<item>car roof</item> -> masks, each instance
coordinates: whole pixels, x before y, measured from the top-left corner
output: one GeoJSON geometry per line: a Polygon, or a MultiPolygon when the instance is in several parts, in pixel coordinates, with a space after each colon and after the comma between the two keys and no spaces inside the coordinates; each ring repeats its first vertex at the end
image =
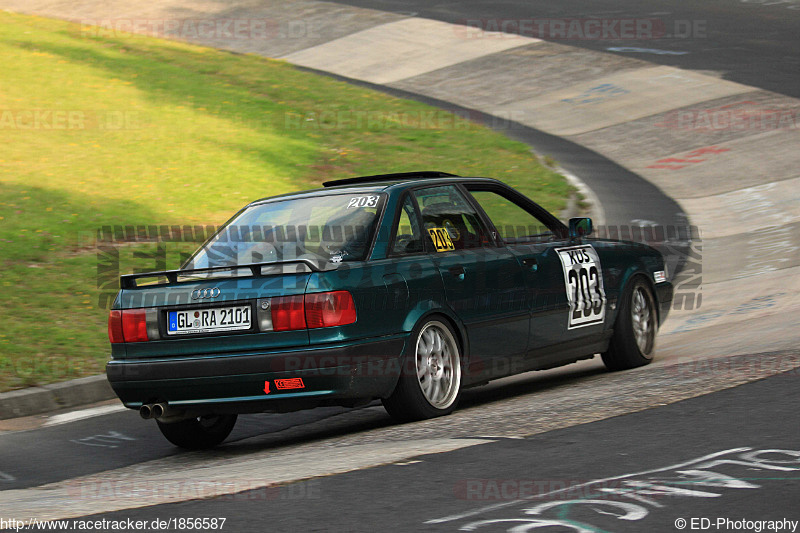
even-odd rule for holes
{"type": "Polygon", "coordinates": [[[386,192],[397,192],[413,187],[462,183],[466,181],[472,182],[503,183],[493,178],[456,176],[444,174],[437,176],[427,176],[428,172],[392,174],[374,176],[369,176],[339,180],[343,184],[337,185],[337,181],[325,182],[325,187],[273,196],[264,198],[252,202],[248,205],[256,205],[278,200],[297,199],[336,194],[362,194],[386,192]]]}

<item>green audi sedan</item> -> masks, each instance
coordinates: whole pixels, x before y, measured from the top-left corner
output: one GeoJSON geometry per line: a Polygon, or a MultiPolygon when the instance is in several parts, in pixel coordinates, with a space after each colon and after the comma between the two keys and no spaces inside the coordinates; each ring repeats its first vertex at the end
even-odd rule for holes
{"type": "Polygon", "coordinates": [[[673,291],[660,252],[645,244],[617,239],[595,239],[590,218],[572,218],[567,226],[531,200],[498,180],[427,171],[352,178],[323,184],[325,188],[256,200],[242,209],[191,256],[181,269],[123,276],[107,322],[112,356],[107,366],[107,378],[124,405],[155,421],[161,432],[173,445],[196,449],[218,445],[230,434],[239,413],[283,412],[329,405],[359,406],[380,399],[390,415],[404,422],[452,413],[463,389],[517,373],[563,365],[600,354],[608,369],[619,370],[648,364],[653,356],[657,329],[668,313],[673,291]]]}

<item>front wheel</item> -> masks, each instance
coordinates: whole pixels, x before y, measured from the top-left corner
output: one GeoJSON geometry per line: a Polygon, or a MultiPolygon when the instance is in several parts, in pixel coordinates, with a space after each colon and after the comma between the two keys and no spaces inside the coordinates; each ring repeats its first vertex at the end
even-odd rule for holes
{"type": "Polygon", "coordinates": [[[223,442],[231,432],[237,420],[237,414],[212,414],[191,418],[177,422],[167,423],[156,421],[159,429],[169,442],[180,447],[194,450],[211,448],[223,442]]]}
{"type": "Polygon", "coordinates": [[[383,404],[390,415],[401,421],[421,420],[449,414],[454,410],[460,395],[461,381],[461,359],[459,346],[451,327],[442,320],[430,319],[416,327],[411,337],[414,341],[404,358],[402,372],[396,388],[390,397],[383,400],[383,404]]]}
{"type": "Polygon", "coordinates": [[[647,282],[640,277],[633,280],[626,289],[622,299],[612,338],[607,352],[602,354],[603,362],[609,370],[622,370],[647,365],[652,361],[655,344],[655,337],[657,329],[657,315],[654,296],[647,282]]]}

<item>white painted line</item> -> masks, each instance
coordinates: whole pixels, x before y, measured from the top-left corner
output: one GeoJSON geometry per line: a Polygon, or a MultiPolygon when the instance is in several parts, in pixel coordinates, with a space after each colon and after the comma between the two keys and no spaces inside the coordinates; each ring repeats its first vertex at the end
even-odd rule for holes
{"type": "Polygon", "coordinates": [[[56,415],[49,417],[43,426],[54,426],[103,415],[128,410],[121,404],[115,404],[89,408],[56,415]]]}

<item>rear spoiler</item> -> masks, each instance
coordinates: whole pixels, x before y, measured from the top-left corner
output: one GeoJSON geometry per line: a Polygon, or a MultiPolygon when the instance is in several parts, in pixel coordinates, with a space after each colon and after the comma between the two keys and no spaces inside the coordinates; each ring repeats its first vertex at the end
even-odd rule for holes
{"type": "Polygon", "coordinates": [[[178,277],[189,276],[195,273],[208,272],[233,271],[244,269],[250,269],[252,276],[274,275],[274,272],[263,273],[263,267],[272,267],[296,264],[302,264],[308,267],[312,272],[322,272],[336,270],[340,264],[323,261],[316,261],[306,258],[299,258],[294,260],[265,262],[231,266],[211,267],[192,269],[167,270],[125,275],[120,276],[120,289],[133,289],[138,287],[137,280],[143,278],[165,277],[168,283],[178,283],[178,277]]]}

